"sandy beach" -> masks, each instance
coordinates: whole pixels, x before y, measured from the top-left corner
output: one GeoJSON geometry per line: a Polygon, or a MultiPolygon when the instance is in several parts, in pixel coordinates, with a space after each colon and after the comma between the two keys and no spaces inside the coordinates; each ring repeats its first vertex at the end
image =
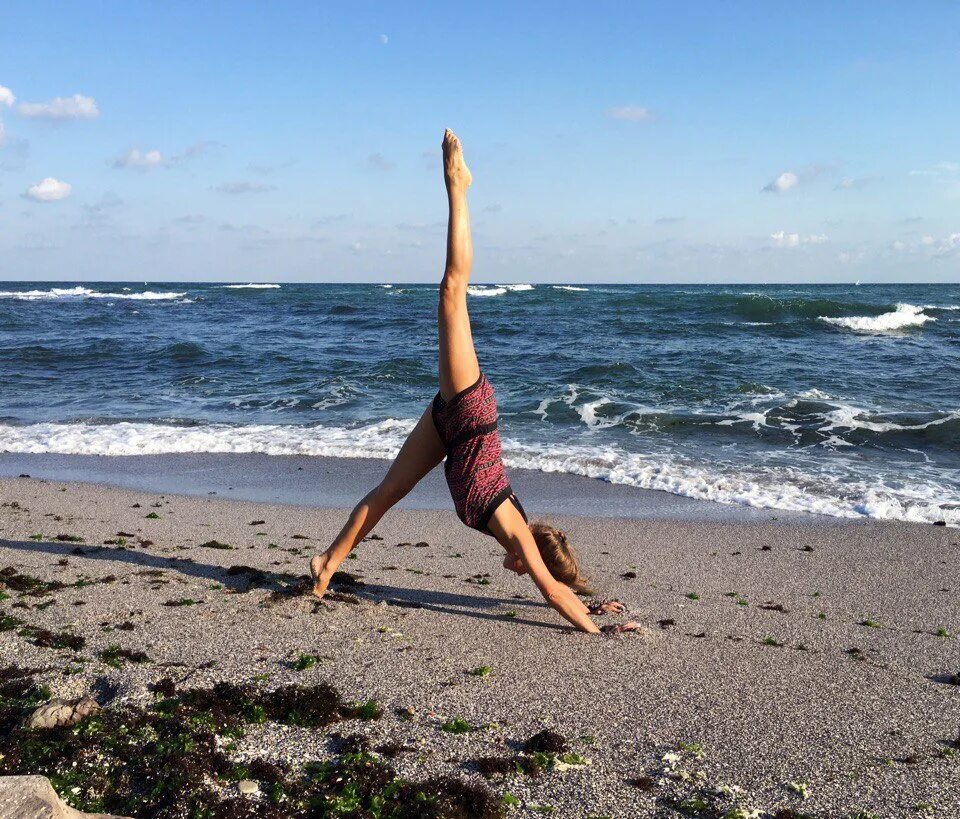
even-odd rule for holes
{"type": "MultiPolygon", "coordinates": [[[[0,559],[6,596],[0,608],[17,622],[0,633],[4,664],[33,669],[57,698],[93,694],[105,709],[150,708],[158,696],[149,686],[169,677],[181,691],[230,681],[262,690],[331,683],[346,702],[368,703],[376,719],[349,717],[317,729],[266,722],[250,726],[228,753],[239,764],[257,757],[291,766],[291,778],[310,760],[343,758],[343,735],[368,738],[371,757],[414,783],[444,774],[486,789],[496,810],[517,817],[752,816],[887,817],[960,816],[960,687],[955,676],[960,672],[960,536],[955,529],[928,525],[846,521],[701,505],[678,510],[648,492],[649,516],[550,515],[569,531],[600,597],[622,599],[642,633],[602,638],[575,633],[541,602],[529,581],[502,571],[497,543],[462,526],[434,497],[429,481],[405,508],[392,512],[358,550],[329,600],[319,603],[295,592],[310,554],[326,545],[341,525],[344,504],[335,492],[298,505],[157,491],[64,481],[49,476],[0,478],[0,559]],[[522,753],[522,743],[547,727],[565,738],[564,752],[522,753]],[[40,630],[83,637],[80,647],[44,647],[40,630]],[[29,591],[19,576],[55,584],[29,591]]],[[[551,485],[567,510],[590,508],[589,495],[611,487],[567,476],[551,485]],[[569,501],[579,490],[586,499],[579,508],[569,501]]],[[[257,815],[271,815],[264,780],[257,794],[240,796],[230,775],[212,779],[211,789],[257,815]]],[[[547,508],[552,476],[540,476],[532,510],[547,508]]],[[[333,486],[347,482],[345,464],[328,461],[333,486]]],[[[23,465],[5,459],[4,473],[23,465]]]]}

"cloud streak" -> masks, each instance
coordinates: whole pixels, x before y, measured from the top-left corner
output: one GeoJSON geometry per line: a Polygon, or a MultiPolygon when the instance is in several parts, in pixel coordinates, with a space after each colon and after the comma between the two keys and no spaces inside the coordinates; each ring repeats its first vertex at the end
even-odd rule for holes
{"type": "Polygon", "coordinates": [[[225,182],[214,188],[218,192],[230,195],[240,195],[262,193],[268,192],[276,189],[276,186],[245,181],[233,181],[231,182],[225,182]]]}
{"type": "Polygon", "coordinates": [[[159,150],[149,150],[142,153],[139,149],[133,148],[124,155],[119,157],[113,161],[113,166],[117,168],[124,168],[144,171],[162,166],[164,162],[162,154],[159,150]]]}
{"type": "Polygon", "coordinates": [[[654,117],[653,113],[646,107],[634,105],[622,105],[607,109],[606,114],[609,118],[622,121],[637,122],[646,122],[652,120],[654,117]]]}
{"type": "Polygon", "coordinates": [[[95,100],[89,97],[78,94],[68,97],[56,97],[45,103],[21,103],[18,108],[19,115],[28,118],[55,120],[62,121],[69,120],[94,119],[98,117],[100,112],[95,100]]]}

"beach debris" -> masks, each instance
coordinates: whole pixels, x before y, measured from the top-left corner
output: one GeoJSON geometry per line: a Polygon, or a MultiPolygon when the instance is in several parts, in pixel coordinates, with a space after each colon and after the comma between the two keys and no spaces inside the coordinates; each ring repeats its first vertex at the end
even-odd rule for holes
{"type": "Polygon", "coordinates": [[[756,607],[762,610],[778,612],[786,615],[790,611],[781,604],[769,601],[756,607]]]}
{"type": "Polygon", "coordinates": [[[25,727],[29,729],[48,729],[74,725],[90,714],[100,709],[99,704],[89,696],[76,699],[70,700],[54,700],[36,709],[28,718],[25,723],[25,727]]]}
{"type": "Polygon", "coordinates": [[[204,543],[199,544],[199,548],[207,548],[221,550],[232,550],[235,548],[230,544],[213,539],[204,543]]]}
{"type": "Polygon", "coordinates": [[[331,585],[340,586],[362,586],[366,585],[365,582],[356,576],[348,572],[342,571],[335,571],[332,576],[330,581],[331,585]]]}
{"type": "Polygon", "coordinates": [[[447,720],[441,726],[441,730],[453,734],[458,735],[471,732],[475,729],[469,722],[459,717],[455,717],[447,720]]]}
{"type": "Polygon", "coordinates": [[[663,631],[676,625],[675,619],[671,618],[666,618],[658,620],[658,625],[663,631]]]}
{"type": "Polygon", "coordinates": [[[253,526],[262,525],[266,524],[264,520],[252,520],[248,525],[253,526]]]}
{"type": "Polygon", "coordinates": [[[301,654],[295,662],[291,666],[296,670],[301,671],[305,671],[315,667],[320,660],[319,656],[312,654],[301,654]]]}
{"type": "Polygon", "coordinates": [[[124,665],[124,660],[135,664],[151,662],[147,654],[141,651],[127,649],[115,644],[112,644],[105,649],[97,653],[97,657],[103,662],[111,667],[119,669],[124,665]]]}
{"type": "Polygon", "coordinates": [[[146,515],[145,516],[146,519],[152,519],[150,520],[158,519],[161,517],[155,512],[151,512],[146,515]]]}
{"type": "Polygon", "coordinates": [[[805,800],[809,798],[810,794],[810,787],[808,783],[799,781],[789,781],[783,784],[785,788],[805,800]]]}
{"type": "Polygon", "coordinates": [[[639,790],[646,792],[652,791],[655,785],[655,780],[650,776],[645,774],[627,779],[627,784],[639,790]]]}
{"type": "Polygon", "coordinates": [[[69,649],[73,651],[80,651],[87,644],[84,637],[67,632],[54,632],[48,629],[38,628],[31,626],[26,626],[19,631],[21,636],[29,637],[34,645],[42,648],[63,649],[69,649]]]}
{"type": "Polygon", "coordinates": [[[56,535],[53,539],[59,542],[80,543],[84,543],[84,538],[76,535],[62,533],[56,535]]]}
{"type": "Polygon", "coordinates": [[[636,579],[638,576],[637,572],[633,571],[628,571],[621,574],[620,577],[624,579],[636,579]]]}
{"type": "Polygon", "coordinates": [[[209,689],[176,690],[175,686],[157,684],[171,694],[144,706],[128,702],[87,715],[74,727],[49,728],[41,741],[22,729],[8,730],[50,695],[32,681],[32,672],[11,667],[0,671],[0,776],[31,771],[51,777],[69,789],[71,802],[80,809],[101,808],[132,816],[278,817],[311,815],[318,804],[343,816],[411,816],[411,805],[421,819],[502,819],[505,810],[498,797],[485,786],[446,776],[417,781],[400,777],[391,766],[370,752],[366,740],[345,744],[343,750],[322,762],[310,762],[297,772],[261,759],[231,760],[232,740],[243,734],[246,725],[267,722],[321,728],[343,719],[362,718],[366,704],[344,706],[336,690],[326,684],[310,687],[288,686],[268,692],[250,684],[221,683],[209,689]],[[264,792],[263,812],[251,813],[247,799],[264,792]],[[233,796],[217,785],[225,780],[234,783],[233,796]],[[84,731],[85,720],[96,720],[84,731]],[[282,807],[271,806],[279,798],[282,807]]]}
{"type": "Polygon", "coordinates": [[[557,732],[550,729],[544,729],[529,738],[524,742],[522,747],[525,752],[532,753],[538,752],[553,753],[562,753],[568,750],[568,744],[565,738],[557,732]]]}
{"type": "Polygon", "coordinates": [[[493,669],[489,666],[484,665],[473,669],[466,672],[468,674],[475,677],[486,677],[490,675],[493,669]]]}

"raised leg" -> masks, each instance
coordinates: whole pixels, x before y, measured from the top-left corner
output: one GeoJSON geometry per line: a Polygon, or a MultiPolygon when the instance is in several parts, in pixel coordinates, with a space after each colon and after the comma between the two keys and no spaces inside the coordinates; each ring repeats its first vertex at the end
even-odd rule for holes
{"type": "Polygon", "coordinates": [[[322,554],[313,557],[310,565],[313,582],[312,593],[319,598],[323,596],[333,574],[354,547],[370,532],[388,510],[413,489],[415,485],[442,460],[445,454],[445,449],[438,435],[428,407],[408,437],[380,484],[365,496],[352,511],[347,522],[329,548],[322,554]]]}
{"type": "Polygon", "coordinates": [[[467,288],[472,267],[472,243],[466,192],[473,179],[464,161],[460,140],[448,129],[443,138],[443,167],[449,207],[446,266],[440,288],[438,312],[439,346],[439,378],[441,395],[446,399],[477,382],[480,372],[473,342],[467,305],[467,288]]]}

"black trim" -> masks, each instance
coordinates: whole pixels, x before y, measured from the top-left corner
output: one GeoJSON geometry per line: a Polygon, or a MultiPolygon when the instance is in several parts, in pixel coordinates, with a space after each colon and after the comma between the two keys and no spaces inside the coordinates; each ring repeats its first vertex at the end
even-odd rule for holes
{"type": "Polygon", "coordinates": [[[478,426],[456,437],[446,444],[448,450],[452,450],[455,447],[471,440],[474,438],[494,432],[498,429],[498,422],[494,421],[490,423],[478,426]]]}
{"type": "Polygon", "coordinates": [[[444,409],[448,408],[461,399],[480,385],[484,378],[482,370],[476,381],[471,385],[457,393],[448,400],[442,398],[442,394],[438,391],[437,396],[442,403],[442,408],[444,409]]]}
{"type": "MultiPolygon", "coordinates": [[[[502,503],[511,497],[515,498],[512,487],[508,484],[505,488],[498,492],[488,503],[485,510],[477,522],[475,528],[480,531],[493,536],[487,527],[490,519],[502,503]]],[[[515,502],[519,509],[519,501],[515,502]]],[[[521,514],[524,514],[520,508],[521,514]]]]}

